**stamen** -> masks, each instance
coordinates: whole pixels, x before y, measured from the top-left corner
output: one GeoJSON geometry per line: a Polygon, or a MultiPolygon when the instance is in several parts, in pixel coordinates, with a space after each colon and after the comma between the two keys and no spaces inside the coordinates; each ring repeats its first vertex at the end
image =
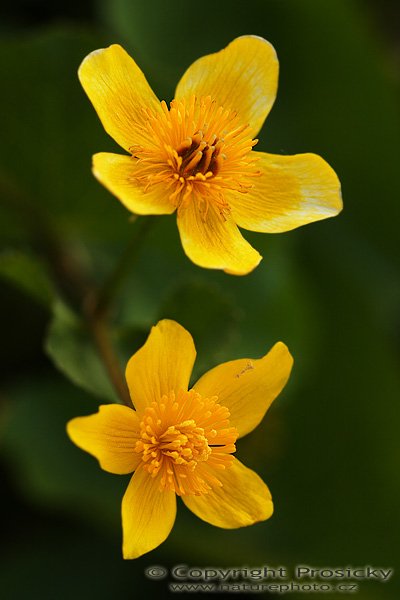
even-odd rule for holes
{"type": "Polygon", "coordinates": [[[136,444],[135,451],[141,455],[142,466],[153,478],[160,474],[160,489],[175,491],[178,495],[193,494],[197,495],[207,493],[214,487],[221,485],[217,472],[229,467],[234,458],[231,454],[236,450],[234,443],[237,437],[237,430],[233,427],[229,427],[229,410],[218,404],[217,397],[203,398],[195,390],[187,392],[171,393],[162,397],[160,402],[154,402],[143,412],[140,428],[140,438],[136,444]]]}
{"type": "Polygon", "coordinates": [[[245,193],[253,187],[252,179],[261,173],[254,166],[256,159],[252,154],[252,149],[258,140],[251,140],[248,125],[241,122],[236,112],[220,106],[209,96],[198,99],[194,95],[189,99],[173,100],[169,108],[165,101],[161,101],[161,111],[155,112],[148,108],[144,109],[145,123],[143,130],[144,137],[149,140],[148,146],[133,145],[130,149],[135,166],[133,170],[132,179],[141,186],[145,193],[155,186],[162,186],[163,190],[170,189],[169,198],[174,206],[183,208],[190,202],[197,202],[205,220],[211,207],[224,219],[229,218],[230,209],[225,199],[225,191],[231,191],[245,193]]]}

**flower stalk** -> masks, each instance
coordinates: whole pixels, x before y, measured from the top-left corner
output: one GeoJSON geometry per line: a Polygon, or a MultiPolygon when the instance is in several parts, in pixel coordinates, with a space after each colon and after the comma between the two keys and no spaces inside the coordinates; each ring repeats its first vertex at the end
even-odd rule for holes
{"type": "Polygon", "coordinates": [[[5,178],[0,175],[0,191],[6,204],[24,217],[23,226],[27,229],[32,245],[45,260],[50,274],[59,293],[81,316],[87,325],[89,333],[110,380],[121,402],[132,409],[132,404],[121,365],[112,343],[110,327],[110,314],[113,301],[121,286],[125,277],[137,258],[139,249],[147,234],[152,221],[147,217],[135,219],[134,232],[124,251],[102,286],[95,288],[81,264],[69,249],[61,242],[50,221],[37,203],[19,190],[17,183],[5,178]]]}
{"type": "Polygon", "coordinates": [[[135,227],[134,232],[125,249],[109,275],[96,294],[96,298],[94,312],[96,316],[101,316],[108,312],[114,298],[118,292],[126,276],[132,269],[132,267],[138,256],[138,252],[153,222],[150,217],[140,217],[134,216],[135,227]]]}
{"type": "Polygon", "coordinates": [[[122,404],[132,408],[132,404],[121,366],[118,358],[116,354],[112,343],[108,319],[106,313],[100,314],[92,314],[88,313],[86,317],[88,324],[90,333],[97,350],[99,356],[103,364],[111,382],[122,404]]]}

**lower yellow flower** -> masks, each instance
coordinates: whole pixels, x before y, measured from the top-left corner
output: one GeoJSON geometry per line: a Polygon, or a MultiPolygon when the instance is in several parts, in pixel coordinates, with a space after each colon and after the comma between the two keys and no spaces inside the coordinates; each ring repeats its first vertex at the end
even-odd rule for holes
{"type": "Polygon", "coordinates": [[[274,48],[265,40],[256,36],[243,36],[233,40],[223,51],[200,58],[191,65],[178,83],[171,105],[157,99],[136,62],[118,44],[94,51],[85,58],[79,69],[79,78],[106,130],[128,154],[98,153],[93,156],[93,171],[98,180],[132,212],[141,215],[177,213],[177,222],[184,251],[193,262],[202,267],[220,269],[232,274],[243,275],[253,270],[260,262],[261,256],[242,236],[238,227],[257,232],[278,233],[336,215],[342,208],[339,180],[331,167],[318,155],[308,153],[291,156],[281,156],[254,151],[255,139],[275,100],[278,78],[278,62],[274,48]]]}
{"type": "Polygon", "coordinates": [[[204,521],[223,528],[236,528],[250,525],[269,518],[273,511],[271,496],[267,486],[254,471],[247,468],[234,456],[236,439],[252,431],[262,419],[270,405],[286,384],[292,367],[293,360],[286,346],[279,341],[263,358],[257,360],[241,359],[228,362],[211,369],[188,392],[189,382],[196,354],[192,336],[179,324],[170,320],[162,320],[153,328],[146,343],[128,362],[126,374],[128,385],[136,410],[117,404],[102,405],[96,414],[72,419],[67,426],[68,434],[74,443],[96,457],[104,470],[118,474],[134,472],[122,502],[123,558],[136,558],[160,545],[171,531],[176,516],[176,495],[180,495],[186,506],[204,521]]]}

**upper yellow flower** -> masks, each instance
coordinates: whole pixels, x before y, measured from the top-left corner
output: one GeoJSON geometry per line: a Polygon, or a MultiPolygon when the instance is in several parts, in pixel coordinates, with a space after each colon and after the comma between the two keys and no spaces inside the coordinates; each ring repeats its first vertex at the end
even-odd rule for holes
{"type": "Polygon", "coordinates": [[[96,457],[104,470],[118,474],[134,472],[122,502],[123,558],[135,558],[153,549],[163,542],[170,533],[176,514],[176,495],[181,496],[187,507],[203,520],[223,528],[235,528],[250,525],[269,518],[274,510],[270,492],[259,476],[234,457],[236,439],[250,432],[258,425],[272,402],[286,384],[293,362],[287,347],[279,342],[262,358],[257,360],[241,359],[222,364],[210,370],[188,391],[189,382],[196,354],[192,336],[176,322],[163,319],[152,330],[146,343],[128,362],[126,374],[129,390],[136,410],[117,404],[102,405],[97,414],[73,419],[66,428],[73,442],[96,457]]]}
{"type": "Polygon", "coordinates": [[[139,215],[177,213],[179,231],[183,247],[188,257],[201,267],[221,269],[229,273],[243,275],[255,269],[262,257],[242,236],[237,226],[253,231],[273,233],[287,231],[302,225],[336,215],[342,207],[339,181],[334,171],[321,157],[311,154],[280,156],[254,151],[255,139],[277,96],[278,62],[274,48],[264,39],[254,36],[244,36],[236,39],[220,52],[200,58],[190,66],[178,84],[174,100],[169,105],[158,100],[135,61],[118,45],[94,51],[86,57],[79,69],[79,77],[106,130],[131,156],[99,152],[93,158],[93,174],[131,211],[139,215]]]}

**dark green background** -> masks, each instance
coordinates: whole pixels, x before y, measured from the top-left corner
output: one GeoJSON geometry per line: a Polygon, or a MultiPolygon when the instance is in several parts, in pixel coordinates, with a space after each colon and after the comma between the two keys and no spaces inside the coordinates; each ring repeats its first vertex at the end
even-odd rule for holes
{"type": "MultiPolygon", "coordinates": [[[[90,2],[79,8],[28,0],[4,7],[0,36],[1,124],[0,171],[0,292],[1,360],[4,384],[0,396],[3,555],[0,565],[4,599],[105,599],[165,596],[167,583],[147,581],[142,572],[149,565],[243,566],[308,564],[334,567],[370,565],[395,568],[398,555],[400,489],[399,482],[399,231],[399,55],[395,27],[397,3],[344,0],[294,0],[204,1],[200,3],[124,0],[90,2]],[[91,411],[114,395],[74,307],[70,289],[60,289],[52,276],[59,252],[95,282],[102,282],[125,247],[135,227],[124,208],[93,179],[90,170],[91,153],[104,150],[119,151],[103,130],[77,80],[76,69],[89,51],[117,41],[133,54],[161,99],[171,99],[179,76],[195,58],[222,48],[235,37],[247,33],[263,36],[276,46],[281,70],[278,99],[262,131],[258,149],[283,154],[314,152],[324,156],[341,178],[345,209],[339,217],[277,236],[244,233],[265,258],[259,267],[245,279],[199,269],[184,257],[173,216],[156,219],[113,303],[113,335],[122,363],[141,345],[151,325],[160,317],[176,318],[194,334],[199,356],[195,377],[219,362],[242,356],[259,357],[278,339],[287,343],[296,360],[291,380],[258,429],[238,443],[238,457],[261,474],[272,490],[276,509],[272,520],[246,529],[227,531],[212,527],[195,518],[181,504],[173,533],[161,547],[136,561],[121,561],[119,504],[128,479],[100,471],[95,460],[75,448],[65,436],[66,420],[91,411]]],[[[395,576],[386,584],[361,582],[358,599],[398,599],[400,588],[395,576]]],[[[340,598],[344,595],[314,593],[314,597],[340,598]]]]}

